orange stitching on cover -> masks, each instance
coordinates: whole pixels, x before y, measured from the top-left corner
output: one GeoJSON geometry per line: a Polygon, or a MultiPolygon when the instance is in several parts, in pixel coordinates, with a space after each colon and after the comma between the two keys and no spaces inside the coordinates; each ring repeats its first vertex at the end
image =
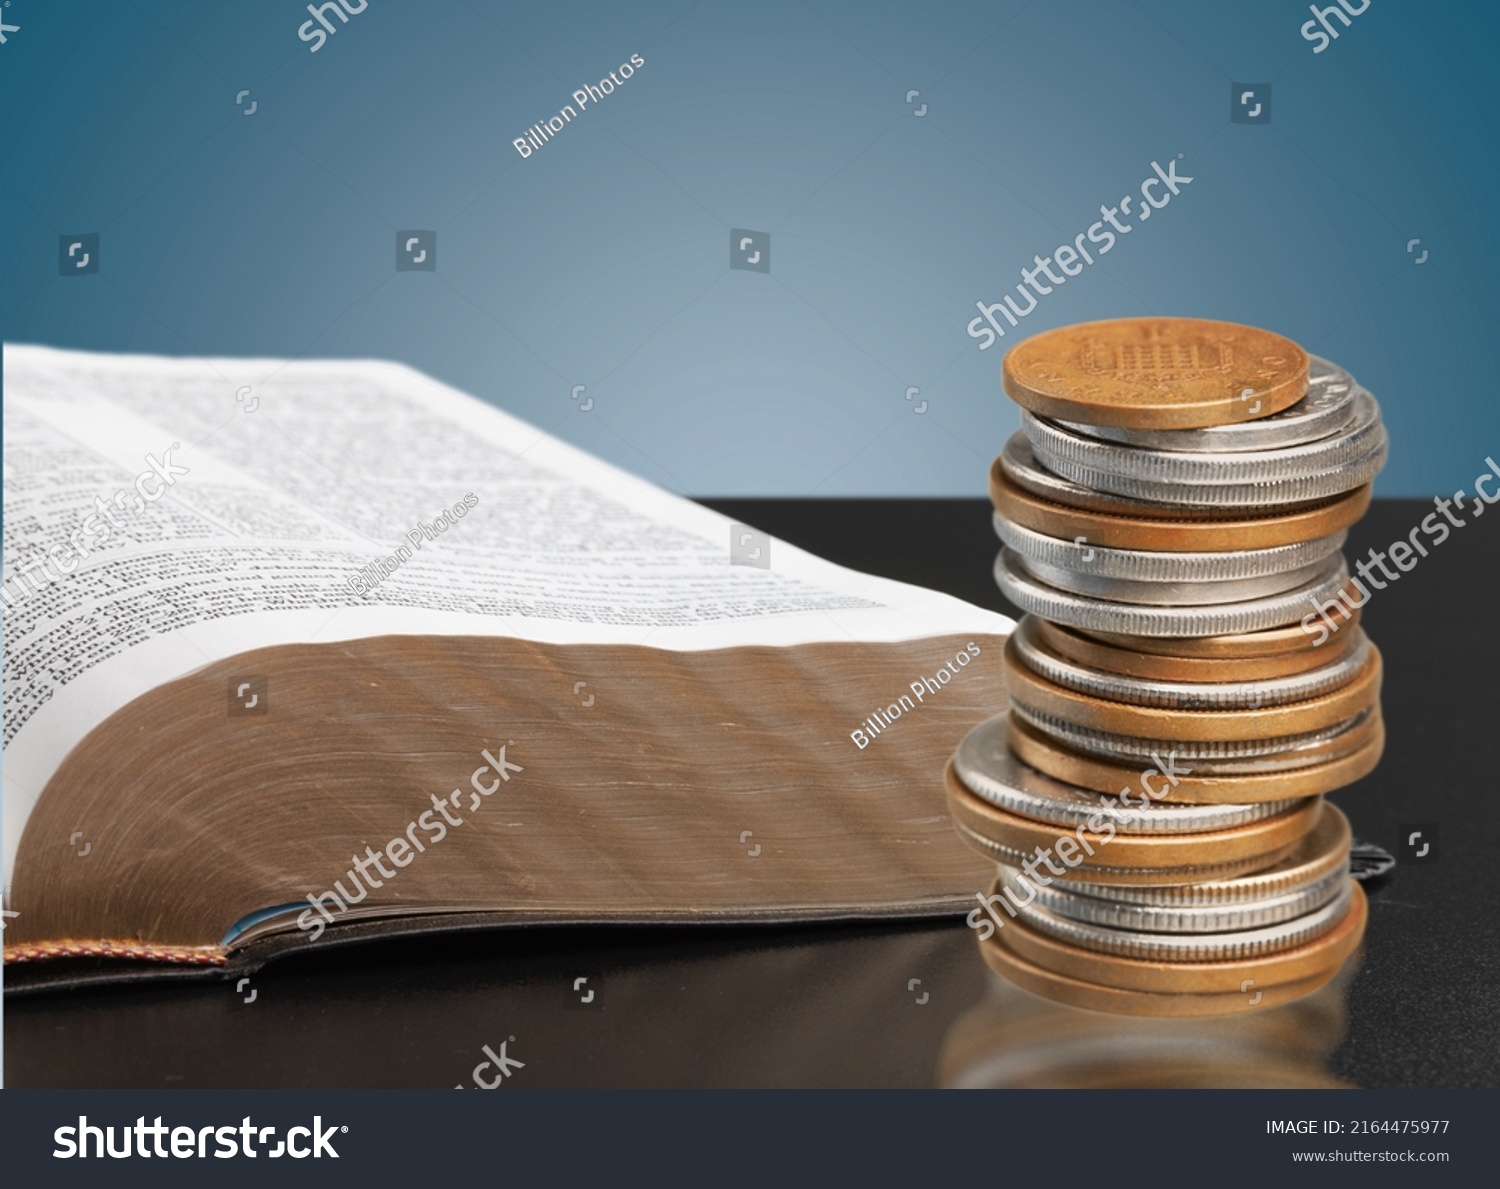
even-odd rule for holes
{"type": "Polygon", "coordinates": [[[225,965],[228,961],[227,952],[221,947],[160,946],[108,940],[88,941],[65,939],[60,941],[32,944],[4,945],[4,964],[65,957],[103,957],[152,960],[172,963],[202,965],[225,965]]]}

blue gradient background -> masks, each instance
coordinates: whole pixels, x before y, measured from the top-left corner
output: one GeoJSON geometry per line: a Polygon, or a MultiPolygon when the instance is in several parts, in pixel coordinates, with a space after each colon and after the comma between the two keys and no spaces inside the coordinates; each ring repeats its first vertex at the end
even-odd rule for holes
{"type": "Polygon", "coordinates": [[[1500,18],[1480,3],[1373,3],[1321,54],[1299,35],[1307,3],[1171,3],[543,3],[373,0],[315,54],[296,35],[306,2],[57,3],[11,0],[0,64],[0,332],[7,341],[173,354],[386,357],[409,363],[678,492],[723,495],[982,495],[989,462],[1017,421],[997,382],[1004,342],[984,352],[964,333],[976,300],[997,301],[1033,257],[1071,239],[1176,153],[1193,184],[1092,267],[1043,300],[1022,330],[1145,312],[1225,318],[1270,327],[1345,365],[1380,396],[1394,443],[1378,494],[1419,495],[1465,486],[1499,447],[1495,215],[1500,189],[1495,70],[1500,18]],[[510,141],[637,52],[646,60],[634,77],[524,161],[510,141]],[[1231,81],[1273,83],[1273,123],[1254,127],[1229,122],[1231,81]],[[58,235],[101,231],[101,274],[59,278],[58,235]],[[394,272],[396,230],[437,228],[438,272],[394,272]],[[730,227],[772,232],[771,274],[728,269],[730,227]],[[245,87],[259,107],[247,118],[233,101],[245,87]],[[1417,266],[1405,243],[1419,236],[1430,258],[1417,266]],[[596,403],[586,414],[569,395],[578,383],[596,403]],[[930,404],[921,416],[903,395],[913,385],[930,404]]]}

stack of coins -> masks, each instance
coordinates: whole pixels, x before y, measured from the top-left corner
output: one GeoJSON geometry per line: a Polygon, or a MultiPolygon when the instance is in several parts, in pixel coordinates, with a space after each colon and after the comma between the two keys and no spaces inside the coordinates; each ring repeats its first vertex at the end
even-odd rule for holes
{"type": "Polygon", "coordinates": [[[1014,347],[1004,360],[1004,390],[1022,407],[1021,426],[990,471],[996,530],[1004,544],[994,568],[1000,590],[1025,613],[1004,653],[1010,709],[978,726],[960,745],[948,770],[949,805],[960,834],[999,863],[1000,879],[969,918],[990,966],[1023,987],[1077,1006],[1145,1014],[1210,1015],[1284,1003],[1326,983],[1361,942],[1365,899],[1349,874],[1350,824],[1323,796],[1372,770],[1383,748],[1380,655],[1363,633],[1341,550],[1347,529],[1364,512],[1388,446],[1375,400],[1344,372],[1276,334],[1230,323],[1142,317],[1046,331],[1014,347]]]}

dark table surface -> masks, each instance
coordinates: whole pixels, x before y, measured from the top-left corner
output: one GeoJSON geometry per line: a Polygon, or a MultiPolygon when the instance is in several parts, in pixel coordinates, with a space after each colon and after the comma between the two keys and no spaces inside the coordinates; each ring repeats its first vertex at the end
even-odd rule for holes
{"type": "MultiPolygon", "coordinates": [[[[485,1046],[520,1063],[508,1086],[920,1087],[947,1084],[1348,1084],[1371,1087],[1500,1085],[1500,868],[1490,855],[1486,811],[1496,803],[1500,638],[1489,611],[1500,515],[1461,528],[1366,606],[1363,625],[1385,655],[1386,755],[1375,774],[1333,795],[1361,836],[1401,856],[1405,827],[1439,825],[1436,861],[1402,863],[1373,887],[1365,951],[1332,988],[1297,1005],[1229,1020],[1158,1024],[1052,1007],[990,976],[963,921],[872,926],[713,928],[544,928],[392,940],[287,958],[262,969],[242,992],[222,983],[110,987],[9,998],[5,1005],[5,1083],[11,1087],[366,1087],[471,1085],[485,1046]],[[588,1008],[573,1005],[572,982],[585,975],[598,993],[588,1008]]],[[[740,521],[856,569],[926,585],[1013,615],[989,579],[996,545],[985,500],[721,500],[703,501],[740,521]]],[[[1348,539],[1351,561],[1407,536],[1433,508],[1428,501],[1377,501],[1348,539]]]]}

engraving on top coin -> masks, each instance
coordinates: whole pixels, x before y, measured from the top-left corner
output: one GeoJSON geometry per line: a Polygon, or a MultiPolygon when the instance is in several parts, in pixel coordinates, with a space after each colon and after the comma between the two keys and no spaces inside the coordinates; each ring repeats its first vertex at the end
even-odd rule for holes
{"type": "Polygon", "coordinates": [[[1003,388],[1019,405],[1039,415],[1097,425],[1144,429],[1195,429],[1244,420],[1242,393],[1249,386],[1268,416],[1299,402],[1308,389],[1308,356],[1297,344],[1271,332],[1226,322],[1181,318],[1143,317],[1089,323],[1043,332],[1010,350],[1003,364],[1003,388]]]}

